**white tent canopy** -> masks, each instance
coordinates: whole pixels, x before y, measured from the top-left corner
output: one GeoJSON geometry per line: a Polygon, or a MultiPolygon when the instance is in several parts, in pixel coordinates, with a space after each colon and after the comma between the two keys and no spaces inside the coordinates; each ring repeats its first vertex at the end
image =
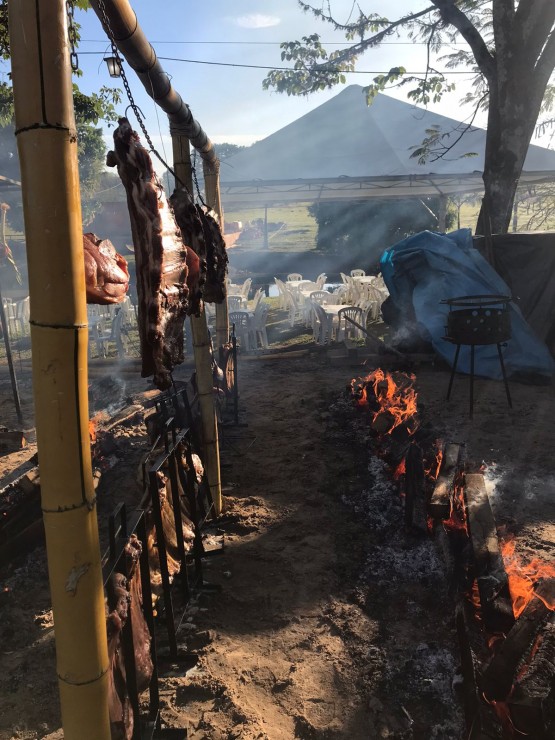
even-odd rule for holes
{"type": "MultiPolygon", "coordinates": [[[[327,102],[290,124],[222,163],[220,174],[222,199],[225,208],[293,202],[314,202],[319,200],[364,199],[374,197],[413,197],[481,191],[486,131],[472,126],[445,157],[422,165],[411,154],[427,135],[427,130],[439,126],[442,133],[452,133],[446,145],[457,140],[466,124],[381,94],[368,107],[362,86],[351,85],[327,102]],[[471,151],[478,156],[466,156],[471,151]]],[[[530,145],[520,184],[555,181],[555,151],[530,145]]]]}

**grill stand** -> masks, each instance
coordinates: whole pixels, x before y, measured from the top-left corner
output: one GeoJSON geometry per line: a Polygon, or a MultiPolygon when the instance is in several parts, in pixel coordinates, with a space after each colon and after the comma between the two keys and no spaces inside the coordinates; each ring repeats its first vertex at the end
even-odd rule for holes
{"type": "MultiPolygon", "coordinates": [[[[470,345],[471,358],[470,359],[470,382],[469,405],[469,418],[473,419],[474,393],[474,371],[475,349],[475,345],[470,345]]],[[[497,349],[509,408],[512,408],[512,400],[510,392],[504,363],[500,343],[497,343],[497,349]]],[[[455,356],[450,378],[447,393],[446,400],[450,399],[454,378],[457,367],[461,344],[457,344],[455,356]]]]}

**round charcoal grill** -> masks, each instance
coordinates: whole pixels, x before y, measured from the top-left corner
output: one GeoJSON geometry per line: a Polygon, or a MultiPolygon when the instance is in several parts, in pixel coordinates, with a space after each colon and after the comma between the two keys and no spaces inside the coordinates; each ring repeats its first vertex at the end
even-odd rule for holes
{"type": "Polygon", "coordinates": [[[449,306],[445,339],[456,345],[456,351],[446,399],[449,400],[455,375],[461,346],[470,345],[470,417],[473,417],[473,391],[475,346],[496,344],[509,407],[513,408],[501,350],[501,345],[507,342],[511,337],[511,331],[509,305],[512,297],[501,295],[474,295],[447,299],[441,302],[449,306]]]}

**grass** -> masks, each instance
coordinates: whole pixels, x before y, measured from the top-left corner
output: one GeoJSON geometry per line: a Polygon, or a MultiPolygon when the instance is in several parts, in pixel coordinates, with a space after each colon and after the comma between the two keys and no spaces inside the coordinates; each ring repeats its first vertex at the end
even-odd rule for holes
{"type": "MultiPolygon", "coordinates": [[[[302,251],[315,249],[316,245],[317,226],[314,218],[309,215],[307,204],[293,204],[288,206],[278,206],[268,208],[268,223],[285,223],[282,228],[275,231],[269,229],[269,248],[274,251],[302,251]]],[[[264,220],[264,207],[256,208],[232,210],[226,210],[225,215],[226,222],[235,221],[241,221],[244,226],[249,222],[259,219],[264,220]]],[[[237,246],[244,249],[251,249],[255,250],[263,248],[263,235],[259,238],[247,241],[239,238],[237,246]]]]}

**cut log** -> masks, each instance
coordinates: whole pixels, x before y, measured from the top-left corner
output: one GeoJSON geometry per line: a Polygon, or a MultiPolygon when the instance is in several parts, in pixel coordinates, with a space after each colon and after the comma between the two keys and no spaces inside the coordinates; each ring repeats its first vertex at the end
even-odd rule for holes
{"type": "Polygon", "coordinates": [[[423,487],[424,481],[424,474],[423,457],[421,449],[416,443],[412,443],[409,447],[406,457],[405,464],[405,483],[404,487],[405,493],[405,525],[408,529],[415,527],[425,532],[427,531],[427,526],[423,487]]]}
{"type": "Polygon", "coordinates": [[[484,476],[480,474],[466,474],[464,487],[467,513],[467,521],[472,547],[476,578],[478,583],[484,626],[488,633],[500,632],[507,633],[514,624],[514,618],[507,575],[499,546],[494,518],[485,486],[484,476]]]}
{"type": "Polygon", "coordinates": [[[491,700],[501,701],[507,698],[516,679],[517,669],[528,657],[537,635],[548,618],[553,614],[544,602],[553,603],[555,596],[555,579],[550,579],[537,584],[535,591],[538,595],[529,602],[488,665],[482,676],[481,685],[485,695],[491,700]]]}
{"type": "Polygon", "coordinates": [[[491,708],[482,701],[477,681],[477,675],[476,666],[478,661],[472,638],[473,630],[472,626],[473,618],[471,611],[472,607],[467,601],[459,603],[456,613],[456,622],[463,678],[463,697],[466,727],[468,740],[488,740],[499,737],[496,731],[496,723],[491,708]]]}
{"type": "Polygon", "coordinates": [[[22,431],[13,431],[5,429],[0,430],[0,449],[2,450],[15,451],[23,448],[28,444],[22,431]]]}
{"type": "Polygon", "coordinates": [[[550,740],[554,737],[555,721],[555,615],[553,614],[538,637],[540,641],[536,651],[525,668],[521,671],[509,700],[509,706],[514,724],[518,731],[528,736],[542,740],[550,740]]]}
{"type": "Polygon", "coordinates": [[[456,444],[447,444],[445,448],[439,472],[432,496],[428,507],[429,513],[434,519],[441,520],[448,519],[450,515],[452,499],[454,492],[454,482],[458,471],[458,467],[460,452],[460,445],[456,444]]]}

